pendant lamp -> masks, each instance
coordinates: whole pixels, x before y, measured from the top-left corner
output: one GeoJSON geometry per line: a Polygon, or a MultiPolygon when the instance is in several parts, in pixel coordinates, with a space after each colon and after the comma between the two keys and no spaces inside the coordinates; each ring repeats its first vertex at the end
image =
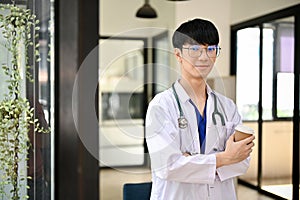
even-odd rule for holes
{"type": "Polygon", "coordinates": [[[157,16],[156,11],[150,6],[149,1],[150,0],[145,0],[145,4],[140,8],[139,9],[136,14],[136,17],[143,18],[156,18],[157,16]]]}

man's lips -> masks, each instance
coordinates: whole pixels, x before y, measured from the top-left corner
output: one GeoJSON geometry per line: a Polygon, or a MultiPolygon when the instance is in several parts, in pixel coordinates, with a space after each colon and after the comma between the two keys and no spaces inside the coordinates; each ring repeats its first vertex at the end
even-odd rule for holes
{"type": "Polygon", "coordinates": [[[208,65],[194,65],[195,67],[200,68],[208,68],[210,66],[208,65]]]}

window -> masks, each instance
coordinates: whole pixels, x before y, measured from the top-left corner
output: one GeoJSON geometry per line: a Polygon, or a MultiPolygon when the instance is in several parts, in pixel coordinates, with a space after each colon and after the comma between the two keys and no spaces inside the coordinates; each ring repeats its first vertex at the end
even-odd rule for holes
{"type": "Polygon", "coordinates": [[[247,173],[239,178],[240,182],[258,189],[276,199],[299,199],[299,151],[299,99],[295,103],[294,98],[299,96],[299,59],[294,55],[299,55],[300,51],[298,41],[299,31],[296,27],[300,26],[299,21],[300,5],[299,5],[260,17],[232,26],[232,35],[231,74],[236,76],[236,100],[238,108],[242,115],[243,121],[246,125],[250,126],[256,130],[256,145],[252,154],[251,164],[247,173]]]}

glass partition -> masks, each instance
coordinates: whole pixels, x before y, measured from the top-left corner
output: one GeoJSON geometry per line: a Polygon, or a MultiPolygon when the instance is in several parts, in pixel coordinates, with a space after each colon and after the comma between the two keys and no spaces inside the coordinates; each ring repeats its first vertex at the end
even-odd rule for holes
{"type": "Polygon", "coordinates": [[[292,199],[292,171],[293,123],[291,119],[293,115],[294,99],[294,18],[290,17],[266,23],[263,24],[264,38],[268,38],[264,42],[263,46],[264,50],[263,59],[269,61],[263,63],[263,94],[268,90],[273,92],[268,95],[263,95],[262,101],[271,109],[263,109],[263,116],[270,121],[263,121],[262,136],[262,181],[261,183],[262,189],[287,199],[292,199]]]}
{"type": "Polygon", "coordinates": [[[299,169],[294,168],[299,165],[294,162],[299,162],[299,158],[295,159],[294,155],[299,155],[299,148],[292,148],[299,145],[299,141],[292,140],[297,137],[293,134],[299,134],[299,128],[293,124],[294,110],[295,103],[294,100],[296,94],[295,89],[295,72],[296,63],[295,52],[297,52],[295,33],[295,17],[279,17],[274,14],[274,20],[267,20],[261,23],[264,18],[245,23],[245,26],[241,26],[236,29],[235,35],[236,49],[233,57],[236,68],[236,99],[237,105],[243,117],[244,123],[254,129],[256,134],[256,145],[253,152],[250,167],[247,173],[240,177],[241,182],[249,186],[256,188],[265,193],[277,199],[299,199],[299,187],[292,185],[300,182],[295,175],[299,174],[299,169]]]}
{"type": "Polygon", "coordinates": [[[260,35],[260,31],[258,27],[253,27],[240,30],[237,33],[237,65],[236,88],[236,101],[238,108],[242,115],[244,120],[257,120],[258,118],[259,86],[259,48],[260,44],[259,39],[260,35]],[[249,88],[249,82],[252,85],[249,88]]]}
{"type": "Polygon", "coordinates": [[[100,42],[100,103],[100,166],[105,167],[135,166],[144,164],[144,108],[146,96],[144,90],[145,75],[144,60],[144,41],[139,39],[117,38],[100,39],[100,42]]]}
{"type": "MultiPolygon", "coordinates": [[[[259,52],[260,44],[259,40],[260,36],[260,31],[259,27],[255,27],[251,28],[247,28],[237,31],[237,65],[236,88],[236,101],[238,108],[241,113],[244,123],[254,129],[256,134],[258,131],[258,124],[257,122],[259,114],[258,112],[259,92],[259,72],[260,74],[259,65],[259,52]],[[249,87],[249,83],[251,83],[251,87],[249,87]]],[[[249,170],[246,174],[240,177],[242,180],[246,180],[257,186],[257,170],[258,156],[257,152],[259,147],[256,145],[253,152],[249,170]]]]}
{"type": "Polygon", "coordinates": [[[35,109],[35,118],[39,120],[40,124],[45,127],[49,128],[50,132],[46,134],[39,132],[35,132],[35,134],[31,136],[32,144],[29,155],[29,163],[28,174],[33,177],[29,181],[29,187],[28,191],[29,199],[35,200],[36,199],[47,200],[54,199],[54,121],[54,76],[54,0],[40,1],[42,2],[34,1],[28,3],[30,9],[34,9],[39,23],[38,37],[35,43],[39,45],[38,52],[39,62],[35,63],[35,69],[31,72],[35,80],[33,84],[31,82],[27,82],[27,96],[33,95],[32,104],[35,109]]]}
{"type": "Polygon", "coordinates": [[[174,52],[170,52],[171,46],[170,48],[168,33],[167,31],[152,38],[153,42],[153,90],[152,95],[153,97],[158,93],[163,91],[170,87],[170,83],[172,80],[172,74],[176,70],[172,70],[170,66],[170,56],[174,56],[171,54],[174,52]]]}

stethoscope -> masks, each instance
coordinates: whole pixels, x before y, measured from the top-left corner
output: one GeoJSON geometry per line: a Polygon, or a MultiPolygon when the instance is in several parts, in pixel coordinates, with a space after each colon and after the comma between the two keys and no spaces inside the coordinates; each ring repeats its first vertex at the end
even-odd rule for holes
{"type": "MultiPolygon", "coordinates": [[[[178,119],[178,122],[179,128],[183,129],[187,127],[188,125],[188,121],[184,116],[181,105],[179,101],[179,98],[174,86],[175,83],[173,83],[172,86],[173,91],[178,107],[180,115],[178,119]]],[[[214,110],[212,114],[212,120],[214,125],[217,125],[216,116],[217,114],[220,118],[222,126],[225,126],[225,121],[224,117],[222,113],[218,111],[217,104],[217,98],[215,94],[214,95],[214,110]]]]}

